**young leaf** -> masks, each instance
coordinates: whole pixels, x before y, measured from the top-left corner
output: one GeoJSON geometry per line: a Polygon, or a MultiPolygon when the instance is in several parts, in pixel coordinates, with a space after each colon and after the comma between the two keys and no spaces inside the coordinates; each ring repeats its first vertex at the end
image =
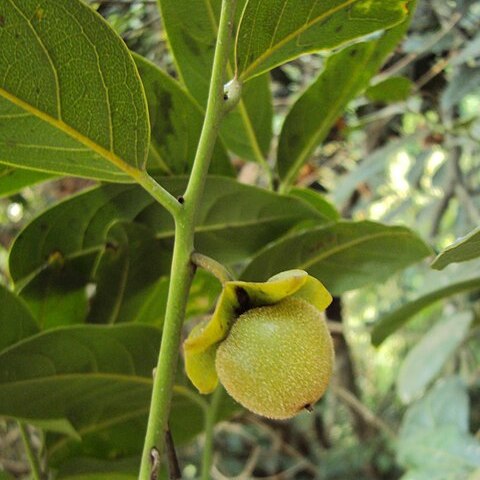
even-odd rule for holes
{"type": "Polygon", "coordinates": [[[26,187],[34,185],[53,178],[53,176],[49,174],[35,171],[15,168],[3,165],[0,164],[0,198],[14,194],[26,187]]]}
{"type": "Polygon", "coordinates": [[[35,0],[8,0],[0,5],[2,20],[0,28],[0,43],[2,47],[2,60],[0,64],[0,162],[43,171],[116,181],[130,181],[125,172],[144,168],[149,144],[148,112],[141,82],[134,63],[125,45],[101,17],[79,0],[72,0],[67,4],[53,0],[45,0],[40,3],[35,0]]]}
{"type": "Polygon", "coordinates": [[[294,182],[299,170],[310,158],[319,144],[324,141],[331,129],[350,101],[368,86],[371,78],[378,70],[404,35],[409,25],[415,9],[416,1],[409,3],[409,15],[401,24],[383,33],[379,38],[366,42],[354,45],[330,57],[316,81],[304,92],[290,110],[283,125],[279,141],[278,154],[278,167],[280,175],[287,184],[294,182]]]}
{"type": "MultiPolygon", "coordinates": [[[[204,114],[199,106],[185,90],[176,81],[150,62],[137,55],[133,55],[144,86],[150,113],[151,135],[151,143],[148,167],[163,170],[171,174],[185,174],[191,171],[203,123],[204,114]]],[[[221,142],[217,142],[213,155],[210,171],[213,174],[232,175],[233,171],[229,158],[221,142]]]]}
{"type": "Polygon", "coordinates": [[[466,337],[473,319],[472,312],[463,312],[438,322],[433,328],[429,330],[407,355],[401,365],[397,380],[397,391],[399,396],[404,403],[408,403],[420,395],[431,381],[438,375],[442,368],[466,337]]]}
{"type": "MultiPolygon", "coordinates": [[[[56,252],[60,254],[65,264],[76,258],[99,254],[105,248],[108,230],[115,221],[134,221],[149,228],[153,233],[164,251],[171,251],[174,234],[174,225],[169,215],[148,194],[138,187],[121,185],[106,185],[83,193],[60,203],[42,214],[25,228],[15,241],[10,254],[10,272],[18,287],[27,283],[40,272],[52,268],[49,261],[56,252]]],[[[231,179],[219,177],[209,177],[204,197],[199,210],[196,239],[196,249],[225,263],[236,262],[252,255],[266,244],[282,235],[299,222],[310,219],[322,224],[325,220],[321,215],[302,200],[276,194],[251,186],[241,184],[231,179]]],[[[166,188],[176,195],[182,194],[186,184],[186,178],[165,178],[163,182],[166,188]]]]}
{"type": "Polygon", "coordinates": [[[269,245],[253,258],[242,275],[245,280],[258,280],[266,278],[280,271],[296,268],[306,270],[321,281],[333,295],[338,295],[346,291],[362,287],[370,283],[383,281],[397,271],[421,260],[431,253],[430,248],[412,231],[403,227],[393,227],[367,221],[363,222],[343,222],[294,232],[269,245]]]}
{"type": "Polygon", "coordinates": [[[432,304],[441,300],[457,294],[470,292],[480,288],[480,277],[475,264],[471,270],[457,275],[451,270],[444,277],[438,273],[426,279],[425,284],[430,286],[429,290],[412,300],[384,315],[379,318],[372,332],[372,343],[377,346],[408,322],[415,315],[432,304]]]}
{"type": "Polygon", "coordinates": [[[249,0],[244,10],[236,39],[236,64],[240,80],[245,81],[299,56],[306,53],[334,48],[375,31],[391,27],[403,21],[408,11],[408,0],[330,0],[321,2],[280,0],[249,0]]]}
{"type": "MultiPolygon", "coordinates": [[[[209,83],[213,61],[214,47],[217,38],[221,4],[221,0],[210,0],[206,2],[193,2],[189,0],[160,0],[162,17],[179,74],[186,87],[201,106],[205,107],[208,95],[209,83]]],[[[257,161],[268,152],[272,134],[273,109],[268,76],[264,76],[243,88],[241,104],[224,118],[220,133],[227,147],[242,158],[257,161]]],[[[241,13],[246,0],[238,0],[237,5],[237,24],[241,13]]],[[[229,67],[227,75],[233,79],[233,68],[229,67]]]]}
{"type": "Polygon", "coordinates": [[[4,287],[0,285],[0,352],[23,339],[38,333],[39,328],[35,320],[30,312],[24,302],[4,287]]]}
{"type": "Polygon", "coordinates": [[[463,238],[461,238],[441,252],[434,260],[431,265],[435,270],[441,270],[452,263],[464,262],[476,258],[480,256],[480,227],[471,232],[463,238]]]}

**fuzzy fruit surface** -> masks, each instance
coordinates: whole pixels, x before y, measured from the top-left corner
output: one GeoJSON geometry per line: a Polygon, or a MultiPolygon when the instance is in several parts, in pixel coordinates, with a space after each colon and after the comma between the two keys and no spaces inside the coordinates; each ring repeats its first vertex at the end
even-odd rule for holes
{"type": "Polygon", "coordinates": [[[272,419],[286,419],[311,406],[324,394],[332,374],[334,354],[332,342],[323,314],[310,304],[303,300],[295,298],[288,298],[274,305],[257,308],[247,311],[238,318],[232,327],[227,338],[219,346],[216,357],[216,369],[221,382],[232,397],[250,411],[272,419]]]}

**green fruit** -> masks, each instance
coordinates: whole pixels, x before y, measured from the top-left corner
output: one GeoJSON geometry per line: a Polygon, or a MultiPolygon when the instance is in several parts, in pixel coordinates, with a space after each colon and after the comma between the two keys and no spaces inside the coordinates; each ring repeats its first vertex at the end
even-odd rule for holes
{"type": "Polygon", "coordinates": [[[233,325],[227,337],[219,346],[216,357],[216,369],[221,382],[232,397],[245,407],[255,413],[274,419],[283,419],[291,417],[305,408],[309,409],[324,393],[331,377],[334,355],[332,341],[323,314],[312,305],[301,299],[290,297],[274,305],[252,309],[241,315],[233,325]]]}

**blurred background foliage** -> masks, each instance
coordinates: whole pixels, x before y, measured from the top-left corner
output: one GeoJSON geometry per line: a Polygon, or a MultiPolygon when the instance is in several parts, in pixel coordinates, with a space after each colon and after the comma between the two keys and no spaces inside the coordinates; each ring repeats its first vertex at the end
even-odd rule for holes
{"type": "MultiPolygon", "coordinates": [[[[478,277],[480,262],[474,260],[448,267],[441,272],[433,271],[427,262],[397,274],[382,284],[357,290],[336,298],[328,313],[337,349],[337,372],[331,389],[312,414],[302,414],[288,423],[269,421],[245,412],[217,425],[214,479],[268,479],[377,480],[471,480],[480,479],[480,288],[453,295],[439,295],[440,301],[426,303],[408,324],[377,347],[372,346],[372,329],[381,316],[423,295],[478,277]]],[[[411,227],[438,252],[480,225],[480,0],[421,0],[408,34],[366,92],[352,101],[309,163],[302,169],[299,183],[326,195],[345,218],[374,220],[411,227]]],[[[129,47],[175,76],[175,70],[155,0],[107,0],[90,2],[117,30],[129,47]]],[[[9,285],[6,263],[7,251],[14,237],[34,216],[53,203],[93,184],[88,181],[70,178],[47,181],[13,194],[0,191],[0,282],[9,285]]],[[[274,130],[278,135],[288,106],[314,79],[325,63],[321,55],[308,55],[273,70],[274,130]]],[[[28,468],[19,445],[19,432],[7,421],[0,423],[0,463],[6,472],[20,477],[28,468]]],[[[178,451],[185,479],[197,478],[203,439],[201,435],[178,451]]],[[[241,182],[262,185],[265,180],[258,165],[235,158],[241,182]]]]}

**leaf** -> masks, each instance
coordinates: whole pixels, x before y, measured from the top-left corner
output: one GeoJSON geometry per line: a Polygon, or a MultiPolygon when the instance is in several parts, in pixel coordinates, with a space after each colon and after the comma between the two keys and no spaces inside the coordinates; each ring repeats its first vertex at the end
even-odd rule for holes
{"type": "Polygon", "coordinates": [[[321,281],[333,295],[338,295],[346,291],[362,287],[370,283],[383,281],[397,271],[428,256],[431,249],[415,234],[405,227],[392,227],[372,222],[340,222],[332,225],[322,226],[301,231],[296,231],[265,247],[259,254],[254,257],[241,277],[248,280],[261,280],[280,271],[297,268],[306,270],[321,281]]]}
{"type": "Polygon", "coordinates": [[[135,480],[138,478],[139,458],[131,458],[113,461],[100,460],[96,458],[75,458],[60,467],[56,477],[63,480],[135,480]]]}
{"type": "Polygon", "coordinates": [[[403,444],[403,448],[398,451],[398,456],[402,464],[406,466],[414,466],[421,465],[423,470],[427,470],[435,480],[466,479],[476,469],[480,467],[480,444],[476,438],[470,435],[463,434],[452,428],[443,427],[434,431],[426,432],[410,440],[409,444],[403,444]]]}
{"type": "Polygon", "coordinates": [[[152,327],[133,325],[111,327],[89,326],[84,325],[57,329],[39,334],[15,345],[0,354],[0,415],[36,420],[67,418],[77,430],[86,421],[100,422],[133,412],[148,405],[151,386],[151,367],[155,362],[160,340],[160,332],[152,327]]]}
{"type": "MultiPolygon", "coordinates": [[[[168,276],[171,262],[171,252],[163,250],[159,240],[155,239],[152,231],[141,225],[133,223],[115,223],[109,230],[105,249],[98,259],[92,281],[96,284],[95,293],[90,301],[90,311],[87,319],[88,323],[116,323],[123,322],[146,323],[161,328],[164,320],[169,284],[168,276]]],[[[219,282],[209,274],[198,269],[190,290],[186,314],[187,319],[194,315],[204,314],[211,308],[220,291],[219,282]]]]}
{"type": "Polygon", "coordinates": [[[60,326],[79,324],[85,321],[88,308],[88,300],[86,286],[90,277],[90,272],[95,259],[94,255],[88,255],[74,259],[70,262],[66,262],[58,252],[52,252],[48,261],[49,266],[41,272],[20,291],[20,296],[27,304],[42,330],[53,328],[60,326]]]}
{"type": "MultiPolygon", "coordinates": [[[[49,464],[64,471],[80,458],[89,457],[108,460],[117,459],[120,467],[124,462],[120,459],[138,458],[142,451],[148,415],[148,402],[143,410],[133,411],[123,417],[117,417],[103,423],[87,424],[79,430],[82,435],[82,442],[80,443],[68,438],[56,436],[51,436],[47,441],[47,448],[49,456],[49,464]]],[[[170,420],[170,426],[176,446],[183,445],[190,441],[204,429],[204,409],[208,401],[208,397],[202,397],[182,385],[175,385],[170,420]]],[[[225,394],[219,407],[219,414],[216,420],[220,421],[231,417],[240,408],[225,394]]],[[[186,381],[182,376],[181,382],[186,381]]]]}
{"type": "Polygon", "coordinates": [[[333,205],[328,201],[324,197],[314,190],[310,188],[305,188],[294,187],[288,192],[291,196],[299,198],[305,201],[317,211],[327,221],[336,221],[340,219],[340,215],[333,205]]]}
{"type": "Polygon", "coordinates": [[[477,270],[478,266],[473,264],[471,271],[460,272],[460,275],[456,274],[455,270],[450,270],[443,275],[436,272],[424,280],[424,284],[431,288],[426,291],[418,295],[415,299],[409,301],[378,319],[372,331],[372,341],[373,345],[378,346],[387,338],[408,322],[413,316],[434,303],[451,296],[476,290],[480,288],[480,277],[477,270]]]}
{"type": "Polygon", "coordinates": [[[480,256],[480,226],[464,237],[459,239],[440,253],[434,260],[431,265],[431,267],[437,270],[441,270],[452,263],[464,262],[476,258],[480,256]]]}
{"type": "MultiPolygon", "coordinates": [[[[151,129],[151,147],[149,159],[149,167],[162,169],[171,174],[185,174],[191,171],[203,123],[204,114],[199,106],[185,90],[176,81],[150,62],[137,55],[133,55],[144,86],[149,108],[151,129]]],[[[233,171],[229,158],[221,143],[217,142],[213,155],[210,173],[217,174],[231,175],[233,171]]]]}
{"type": "MultiPolygon", "coordinates": [[[[58,204],[31,222],[16,239],[10,253],[9,263],[11,275],[19,289],[40,272],[51,267],[48,260],[56,252],[60,253],[65,266],[75,258],[96,255],[104,249],[108,231],[112,224],[119,221],[129,222],[134,221],[152,230],[162,251],[171,251],[174,234],[173,222],[167,212],[139,187],[120,185],[106,185],[83,193],[58,204]]],[[[231,179],[219,177],[208,177],[205,194],[199,209],[196,233],[196,249],[224,263],[233,263],[252,255],[270,241],[284,234],[297,223],[307,219],[316,219],[320,224],[323,220],[316,211],[302,201],[288,196],[283,196],[254,187],[241,184],[231,179]]],[[[186,183],[186,178],[164,178],[162,185],[175,195],[182,194],[186,183]]]]}
{"type": "Polygon", "coordinates": [[[318,77],[300,97],[290,110],[283,125],[279,140],[278,155],[278,167],[280,175],[284,182],[289,184],[294,182],[300,169],[310,158],[319,144],[324,141],[332,127],[351,99],[367,85],[373,73],[366,68],[374,53],[376,42],[352,46],[329,58],[324,69],[318,77]]]}
{"type": "Polygon", "coordinates": [[[52,175],[45,173],[38,172],[30,170],[13,168],[14,167],[5,166],[0,164],[0,198],[12,195],[20,191],[24,188],[30,186],[43,182],[52,178],[52,175]]]}
{"type": "MultiPolygon", "coordinates": [[[[173,53],[180,78],[192,95],[203,108],[206,106],[215,45],[218,34],[221,0],[207,0],[196,2],[188,0],[160,0],[161,11],[170,46],[173,53]]],[[[220,132],[226,146],[242,158],[257,161],[268,153],[272,135],[273,108],[268,75],[257,79],[252,85],[245,85],[240,103],[223,121],[220,132]]],[[[237,24],[242,10],[246,0],[238,0],[237,5],[237,24]]],[[[233,79],[233,69],[229,67],[226,74],[233,79]]]]}
{"type": "Polygon", "coordinates": [[[407,411],[404,417],[399,434],[399,440],[402,442],[408,442],[415,436],[423,432],[434,430],[441,427],[453,427],[457,430],[463,433],[468,433],[469,411],[469,398],[465,386],[459,377],[449,377],[440,381],[429,391],[425,397],[413,404],[407,411]]]}
{"type": "Polygon", "coordinates": [[[420,395],[430,382],[438,375],[445,364],[464,340],[468,333],[473,317],[472,312],[463,312],[436,323],[409,352],[401,365],[397,380],[397,391],[399,396],[404,403],[408,403],[420,395]]]}
{"type": "Polygon", "coordinates": [[[165,300],[165,295],[158,295],[157,289],[157,281],[169,271],[171,260],[170,252],[163,251],[152,231],[142,225],[131,223],[114,223],[108,232],[106,245],[99,259],[93,275],[93,280],[97,285],[95,294],[91,301],[91,306],[88,318],[88,323],[101,323],[110,324],[121,322],[136,321],[136,316],[144,317],[146,307],[151,313],[151,302],[157,315],[148,319],[151,324],[161,327],[163,322],[163,308],[165,300]],[[149,287],[153,288],[153,292],[157,295],[153,296],[149,287]]]}
{"type": "Polygon", "coordinates": [[[400,464],[407,468],[426,470],[439,473],[435,478],[466,478],[476,468],[480,467],[480,443],[468,433],[469,405],[468,397],[465,387],[458,378],[452,377],[438,384],[421,400],[412,406],[406,413],[400,431],[397,449],[397,457],[400,464]]]}
{"type": "Polygon", "coordinates": [[[383,33],[379,38],[349,47],[332,56],[328,59],[325,67],[316,80],[299,98],[290,110],[283,125],[279,141],[278,154],[278,166],[280,175],[286,184],[294,183],[300,167],[310,159],[318,145],[323,142],[339,117],[352,99],[368,86],[371,78],[378,70],[405,33],[415,10],[416,1],[409,3],[409,15],[401,24],[383,33]]]}
{"type": "Polygon", "coordinates": [[[0,285],[0,304],[2,307],[0,310],[0,352],[6,348],[18,342],[23,339],[38,333],[39,329],[37,324],[24,302],[4,287],[0,285]]]}
{"type": "Polygon", "coordinates": [[[245,81],[306,53],[334,48],[375,31],[391,27],[403,21],[407,13],[408,1],[394,0],[387,2],[380,0],[331,0],[313,3],[307,0],[296,1],[282,0],[250,0],[244,9],[236,40],[236,64],[240,80],[245,81]]]}
{"type": "MultiPolygon", "coordinates": [[[[130,324],[119,326],[83,326],[65,327],[38,334],[11,347],[0,353],[0,416],[13,417],[48,426],[48,420],[67,419],[82,437],[82,444],[72,439],[58,436],[49,437],[48,450],[52,465],[76,452],[101,458],[104,453],[111,459],[127,454],[138,454],[142,447],[150,401],[152,383],[152,366],[156,363],[160,338],[160,330],[154,327],[130,324]]],[[[196,394],[183,387],[174,387],[175,394],[172,405],[171,424],[173,434],[180,443],[184,443],[203,429],[203,411],[196,399],[196,394]]],[[[222,406],[222,418],[232,412],[231,403],[222,406]]]]}
{"type": "Polygon", "coordinates": [[[412,89],[412,83],[407,77],[396,76],[398,77],[391,77],[368,88],[365,93],[368,99],[377,102],[390,103],[403,101],[407,99],[411,93],[412,89]]]}
{"type": "Polygon", "coordinates": [[[0,29],[0,42],[2,46],[2,60],[0,67],[0,162],[6,164],[54,173],[82,176],[113,181],[130,181],[125,172],[143,168],[146,160],[149,142],[148,112],[141,82],[130,54],[121,40],[101,17],[79,0],[71,0],[67,6],[55,0],[45,0],[40,3],[35,0],[8,0],[1,3],[0,12],[3,19],[0,29]]]}

